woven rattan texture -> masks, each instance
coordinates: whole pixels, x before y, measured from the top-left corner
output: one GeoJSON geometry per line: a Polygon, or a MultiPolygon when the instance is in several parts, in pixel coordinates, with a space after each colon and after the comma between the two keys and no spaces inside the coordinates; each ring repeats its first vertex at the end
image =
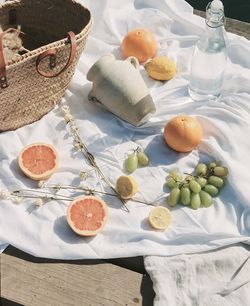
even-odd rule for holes
{"type": "Polygon", "coordinates": [[[0,89],[0,131],[12,130],[33,122],[39,119],[45,114],[49,112],[60,100],[64,93],[74,73],[75,66],[85,46],[87,37],[89,33],[92,21],[89,11],[78,3],[68,0],[45,0],[41,1],[37,0],[10,0],[0,8],[0,22],[3,29],[14,26],[8,24],[8,18],[9,10],[15,8],[17,18],[16,25],[20,25],[28,37],[27,41],[32,50],[23,55],[21,59],[17,61],[6,63],[7,73],[8,87],[4,89],[0,89]],[[55,47],[57,51],[57,63],[56,67],[50,70],[49,65],[49,60],[45,59],[41,65],[42,71],[51,71],[55,74],[64,67],[68,59],[70,51],[70,45],[65,38],[70,30],[76,34],[77,42],[77,48],[76,55],[72,64],[61,74],[57,77],[53,78],[46,78],[40,75],[36,70],[36,64],[37,56],[47,50],[55,47]],[[31,28],[31,32],[25,32],[31,28]],[[31,34],[36,32],[36,36],[31,34]]]}

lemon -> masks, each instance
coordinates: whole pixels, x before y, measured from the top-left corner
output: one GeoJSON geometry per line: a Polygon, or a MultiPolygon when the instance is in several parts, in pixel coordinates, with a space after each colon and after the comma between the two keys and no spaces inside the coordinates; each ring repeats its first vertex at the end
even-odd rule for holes
{"type": "Polygon", "coordinates": [[[138,185],[134,177],[130,176],[121,176],[117,179],[116,184],[116,190],[122,199],[129,199],[133,197],[134,195],[138,190],[138,185]]]}
{"type": "Polygon", "coordinates": [[[167,228],[170,224],[172,219],[170,211],[167,208],[160,206],[153,208],[150,213],[148,219],[149,222],[152,227],[159,230],[163,230],[167,228]]]}
{"type": "Polygon", "coordinates": [[[145,64],[145,68],[149,76],[154,79],[164,81],[172,79],[176,74],[177,71],[175,62],[167,57],[165,56],[159,56],[154,58],[145,64]]]}

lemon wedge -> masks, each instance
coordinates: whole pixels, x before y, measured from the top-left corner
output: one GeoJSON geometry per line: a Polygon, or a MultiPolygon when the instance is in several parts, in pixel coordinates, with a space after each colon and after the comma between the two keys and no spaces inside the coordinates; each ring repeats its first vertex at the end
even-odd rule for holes
{"type": "Polygon", "coordinates": [[[148,220],[150,224],[154,229],[163,230],[167,228],[170,224],[172,220],[171,214],[169,210],[167,208],[160,206],[159,206],[152,209],[149,215],[148,220]]]}
{"type": "Polygon", "coordinates": [[[116,184],[116,190],[122,199],[129,199],[133,197],[134,195],[138,190],[138,185],[134,177],[130,176],[121,176],[117,179],[116,184]]]}

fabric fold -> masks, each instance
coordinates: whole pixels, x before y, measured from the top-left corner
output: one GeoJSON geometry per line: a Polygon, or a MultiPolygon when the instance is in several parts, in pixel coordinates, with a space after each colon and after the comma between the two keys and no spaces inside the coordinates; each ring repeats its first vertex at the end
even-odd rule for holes
{"type": "Polygon", "coordinates": [[[154,306],[188,306],[201,305],[205,306],[216,305],[230,306],[241,305],[250,305],[250,299],[249,293],[250,287],[250,247],[242,244],[238,244],[233,246],[227,247],[211,252],[187,255],[180,255],[168,257],[148,256],[144,257],[144,261],[145,267],[153,282],[153,287],[156,295],[154,301],[154,306]]]}

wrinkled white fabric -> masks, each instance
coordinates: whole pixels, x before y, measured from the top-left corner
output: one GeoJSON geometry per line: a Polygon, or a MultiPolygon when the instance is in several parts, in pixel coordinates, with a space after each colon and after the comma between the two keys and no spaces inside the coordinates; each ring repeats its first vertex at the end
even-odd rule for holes
{"type": "Polygon", "coordinates": [[[154,301],[154,306],[212,306],[239,306],[250,305],[250,250],[249,246],[239,245],[235,245],[218,250],[201,254],[179,255],[169,257],[147,256],[144,259],[145,266],[153,282],[153,287],[156,295],[154,301]]]}
{"type": "MultiPolygon", "coordinates": [[[[151,207],[131,201],[128,203],[129,213],[124,211],[119,201],[109,197],[103,197],[109,205],[109,218],[104,231],[93,238],[84,238],[76,236],[68,227],[65,216],[68,203],[53,201],[35,210],[32,201],[26,201],[18,206],[7,200],[0,200],[0,242],[10,244],[35,256],[70,259],[79,258],[106,258],[142,255],[171,255],[198,252],[219,248],[218,247],[248,240],[250,236],[250,191],[248,186],[250,162],[248,156],[250,145],[248,140],[250,132],[249,124],[250,114],[250,60],[248,55],[250,51],[250,42],[243,38],[233,35],[229,35],[228,53],[229,57],[223,96],[219,101],[203,103],[194,102],[188,97],[187,87],[189,75],[188,65],[195,44],[204,24],[202,19],[192,14],[192,9],[185,1],[150,1],[146,0],[134,1],[103,1],[92,0],[82,2],[91,10],[94,20],[94,26],[79,62],[73,79],[60,105],[69,104],[82,138],[99,163],[105,173],[113,183],[123,172],[123,162],[126,154],[138,146],[142,146],[151,159],[150,166],[137,169],[133,174],[139,185],[138,198],[166,205],[167,190],[163,188],[166,177],[170,170],[178,169],[184,172],[191,172],[199,161],[219,160],[229,168],[230,174],[225,187],[211,208],[195,210],[179,206],[172,209],[173,223],[166,232],[153,231],[149,226],[147,220],[151,207]],[[146,27],[156,34],[160,54],[165,54],[177,61],[178,75],[166,84],[148,78],[142,66],[141,73],[150,91],[158,110],[149,122],[138,129],[124,122],[94,103],[88,101],[87,96],[92,85],[86,80],[86,73],[93,63],[101,56],[112,52],[118,59],[122,58],[120,48],[121,41],[128,31],[136,27],[146,27]],[[204,138],[198,149],[188,154],[178,154],[168,148],[163,139],[163,128],[167,121],[175,115],[184,113],[197,117],[204,129],[204,138]]],[[[53,144],[60,154],[60,167],[47,183],[79,184],[78,174],[80,170],[89,169],[87,162],[72,148],[72,139],[68,133],[60,109],[56,108],[37,122],[14,131],[0,133],[0,188],[11,190],[37,186],[22,174],[17,166],[17,156],[24,146],[34,142],[45,142],[53,144]]],[[[94,175],[82,183],[92,188],[101,188],[94,175]]]]}

